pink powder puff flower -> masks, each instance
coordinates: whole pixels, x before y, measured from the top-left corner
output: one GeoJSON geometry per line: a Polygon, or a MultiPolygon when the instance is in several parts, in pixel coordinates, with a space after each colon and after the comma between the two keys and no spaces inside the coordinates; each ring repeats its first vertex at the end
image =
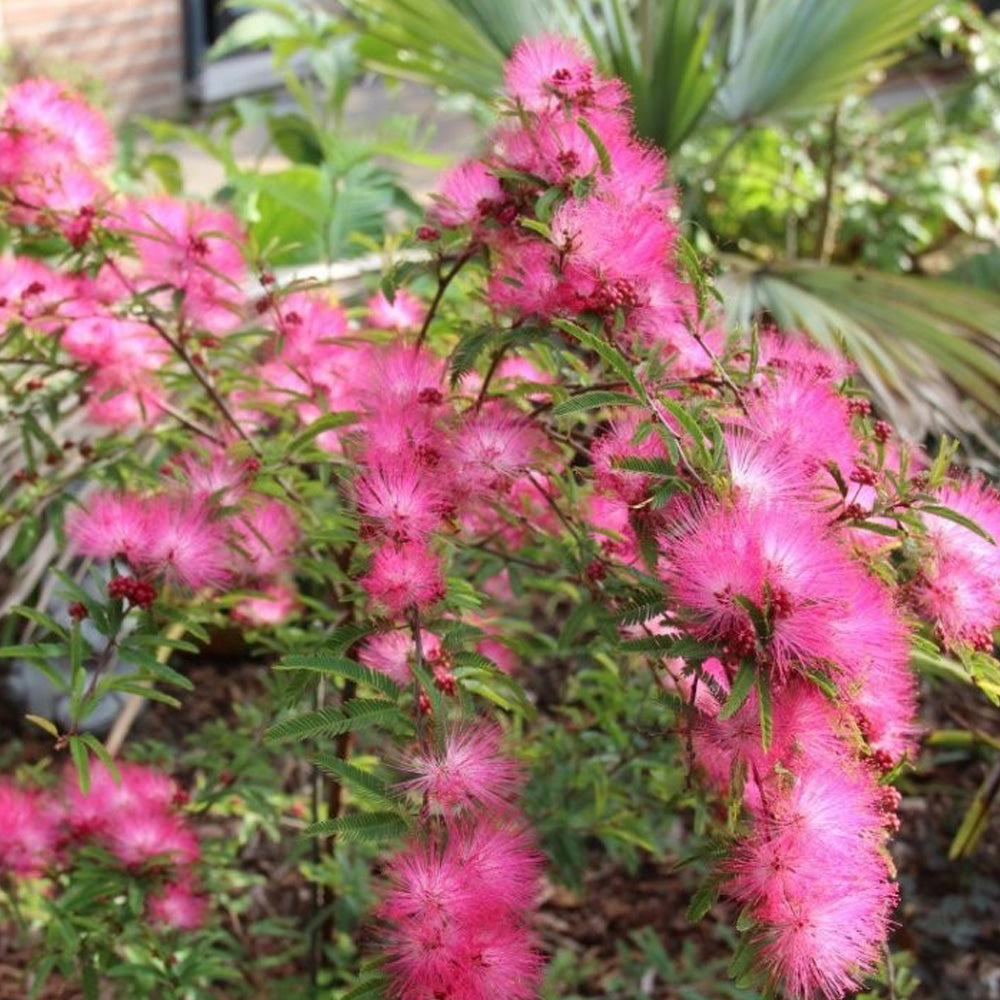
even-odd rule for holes
{"type": "Polygon", "coordinates": [[[956,522],[932,515],[925,516],[926,536],[930,556],[912,590],[917,606],[932,619],[941,638],[951,647],[968,646],[988,652],[993,648],[993,631],[1000,623],[1000,547],[995,543],[1000,543],[1000,496],[993,487],[976,480],[967,480],[954,485],[946,486],[939,491],[939,504],[956,511],[969,519],[992,537],[992,541],[956,522]]]}
{"type": "Polygon", "coordinates": [[[232,609],[232,618],[242,624],[255,627],[267,627],[280,624],[292,617],[301,606],[295,589],[287,584],[275,583],[263,587],[261,596],[250,596],[242,598],[232,609]]]}
{"type": "Polygon", "coordinates": [[[267,498],[257,503],[230,521],[233,534],[233,545],[239,556],[238,574],[252,579],[263,580],[279,576],[285,571],[300,534],[296,518],[291,508],[276,499],[267,498]]]}
{"type": "Polygon", "coordinates": [[[467,160],[458,164],[445,174],[440,183],[438,192],[434,196],[434,203],[428,211],[428,217],[438,224],[448,228],[477,223],[490,214],[504,201],[505,195],[498,179],[486,165],[476,160],[467,160]]]}
{"type": "Polygon", "coordinates": [[[149,371],[162,367],[169,358],[169,348],[151,327],[139,321],[119,318],[111,315],[96,314],[75,319],[69,323],[60,338],[60,345],[70,356],[86,364],[100,367],[113,366],[122,370],[149,371]]]}
{"type": "Polygon", "coordinates": [[[427,311],[422,300],[406,289],[397,289],[391,302],[381,289],[367,301],[367,318],[369,325],[377,329],[392,330],[399,332],[420,328],[427,311]]]}
{"type": "Polygon", "coordinates": [[[534,938],[524,925],[527,909],[534,901],[538,858],[525,836],[479,825],[452,827],[445,847],[412,843],[389,865],[391,885],[379,912],[388,927],[389,972],[397,995],[428,1000],[444,996],[473,1000],[488,1000],[500,996],[516,1000],[528,1000],[536,994],[541,963],[534,938]]]}
{"type": "Polygon", "coordinates": [[[630,520],[630,506],[618,497],[595,493],[588,498],[587,507],[588,532],[600,549],[604,556],[627,565],[636,565],[640,559],[640,551],[638,539],[630,520]]]}
{"type": "Polygon", "coordinates": [[[183,292],[182,314],[193,323],[215,333],[226,333],[239,324],[244,303],[242,286],[246,279],[246,269],[241,250],[246,238],[238,221],[232,213],[189,202],[162,197],[135,201],[127,205],[116,227],[130,237],[139,259],[129,286],[141,292],[168,285],[183,292]]]}
{"type": "Polygon", "coordinates": [[[188,450],[173,457],[170,465],[182,475],[188,493],[196,500],[215,502],[223,506],[234,506],[242,500],[255,470],[254,462],[234,458],[225,448],[214,445],[206,451],[188,450]]]}
{"type": "Polygon", "coordinates": [[[109,850],[126,866],[139,867],[156,858],[161,858],[170,865],[180,867],[192,865],[198,860],[200,853],[197,838],[180,817],[171,814],[139,808],[117,814],[103,833],[109,850]]]}
{"type": "Polygon", "coordinates": [[[507,96],[529,111],[541,112],[557,107],[565,101],[574,104],[579,108],[618,109],[627,101],[627,92],[620,80],[606,80],[597,74],[593,61],[585,56],[573,41],[554,35],[543,35],[521,40],[513,51],[504,71],[504,88],[507,96]]]}
{"type": "Polygon", "coordinates": [[[875,966],[888,930],[888,919],[897,897],[881,852],[882,822],[875,785],[864,773],[843,767],[810,767],[770,794],[766,813],[756,818],[752,829],[728,867],[733,876],[727,890],[738,902],[750,907],[757,924],[755,934],[765,966],[790,997],[805,1000],[819,995],[834,1000],[847,990],[858,988],[858,977],[875,966]]]}
{"type": "Polygon", "coordinates": [[[118,765],[120,781],[116,780],[103,764],[92,762],[90,770],[90,787],[86,793],[80,789],[78,777],[74,769],[67,768],[62,779],[62,793],[66,803],[66,819],[75,836],[109,833],[121,815],[133,813],[165,814],[177,797],[178,791],[177,785],[168,775],[150,768],[123,762],[118,765]]]}
{"type": "Polygon", "coordinates": [[[59,812],[53,803],[40,792],[22,789],[9,780],[0,779],[0,873],[12,873],[21,877],[41,874],[55,855],[60,817],[59,812]]]}
{"type": "Polygon", "coordinates": [[[455,433],[449,454],[454,473],[462,489],[472,494],[484,489],[501,490],[510,485],[515,478],[530,469],[537,461],[543,449],[544,441],[538,430],[518,411],[503,404],[496,403],[484,407],[477,413],[467,414],[455,433]]]}
{"type": "Polygon", "coordinates": [[[67,535],[75,551],[82,555],[101,560],[123,557],[134,567],[148,559],[153,539],[149,522],[147,501],[139,496],[102,491],[90,496],[83,507],[71,513],[67,523],[67,535]]]}
{"type": "Polygon", "coordinates": [[[494,248],[487,288],[487,295],[490,305],[498,311],[524,315],[551,316],[560,311],[561,300],[559,295],[558,252],[550,243],[533,238],[526,238],[505,233],[494,248]]]}
{"type": "MultiPolygon", "coordinates": [[[[365,640],[358,652],[359,661],[369,668],[387,676],[401,686],[406,686],[414,680],[410,664],[415,662],[416,648],[410,631],[401,629],[376,634],[365,640]]],[[[434,663],[441,655],[441,646],[440,639],[432,633],[421,629],[421,647],[425,665],[434,663]]]]}
{"type": "Polygon", "coordinates": [[[64,276],[54,271],[42,262],[28,257],[15,257],[1,256],[0,261],[0,338],[8,325],[19,322],[46,333],[54,332],[69,313],[69,304],[75,298],[73,284],[64,276]]]}
{"type": "Polygon", "coordinates": [[[153,922],[181,931],[195,931],[204,924],[208,905],[206,897],[196,893],[190,885],[185,882],[174,882],[167,885],[159,892],[151,896],[148,901],[149,916],[153,922]]]}
{"type": "Polygon", "coordinates": [[[29,161],[70,159],[91,167],[102,166],[110,161],[113,147],[113,135],[104,117],[75,93],[56,81],[45,79],[28,79],[10,88],[5,95],[5,106],[0,123],[0,161],[5,167],[0,175],[6,183],[11,183],[10,171],[21,165],[27,152],[29,161]]]}
{"type": "Polygon", "coordinates": [[[793,669],[807,669],[822,661],[835,660],[839,649],[829,636],[835,622],[844,616],[858,590],[859,575],[863,572],[825,531],[822,519],[792,510],[776,508],[705,508],[691,503],[674,523],[668,548],[665,577],[681,605],[693,618],[698,635],[722,641],[729,663],[754,654],[757,646],[763,643],[767,663],[781,680],[793,669]],[[743,600],[750,600],[769,621],[768,637],[758,636],[743,600]]]}
{"type": "Polygon", "coordinates": [[[740,503],[746,506],[758,506],[790,504],[808,501],[811,493],[810,482],[797,461],[783,448],[780,442],[772,439],[759,439],[748,433],[736,431],[727,433],[725,439],[731,481],[734,493],[740,503]]]}
{"type": "Polygon", "coordinates": [[[184,498],[163,496],[150,499],[148,509],[148,521],[151,543],[145,559],[138,568],[157,575],[163,575],[168,582],[195,591],[207,587],[215,589],[224,585],[231,579],[233,559],[225,540],[226,525],[214,519],[206,505],[184,498]]]}
{"type": "Polygon", "coordinates": [[[829,472],[823,468],[824,463],[831,461],[837,464],[846,477],[859,450],[852,431],[847,401],[826,384],[793,370],[762,389],[759,398],[750,401],[748,423],[750,431],[759,438],[771,441],[800,464],[805,474],[824,484],[832,481],[829,472]]]}
{"type": "Polygon", "coordinates": [[[412,462],[433,476],[443,461],[447,448],[447,443],[441,428],[431,412],[432,406],[422,407],[415,412],[411,409],[393,406],[377,410],[364,418],[361,423],[364,436],[361,456],[364,463],[371,466],[401,462],[412,462]]]}
{"type": "Polygon", "coordinates": [[[406,759],[405,769],[417,776],[404,782],[400,787],[415,792],[446,815],[479,809],[495,813],[504,811],[524,783],[521,768],[501,750],[502,734],[497,726],[482,724],[451,731],[445,738],[443,749],[421,751],[406,759]]]}
{"type": "Polygon", "coordinates": [[[412,345],[397,343],[389,347],[373,349],[358,359],[358,368],[353,377],[362,388],[359,392],[359,398],[371,415],[389,411],[406,415],[412,420],[421,410],[432,414],[440,408],[445,399],[444,362],[424,350],[415,350],[412,345]]]}
{"type": "Polygon", "coordinates": [[[121,430],[136,426],[145,427],[152,426],[164,412],[161,405],[163,394],[160,386],[144,373],[118,366],[110,366],[96,371],[87,382],[88,397],[86,407],[87,416],[92,423],[121,430]]]}
{"type": "Polygon", "coordinates": [[[411,608],[426,609],[439,601],[445,595],[445,587],[439,558],[422,543],[413,541],[400,544],[385,544],[375,551],[371,567],[361,583],[370,596],[383,605],[390,616],[398,618],[411,608]]]}
{"type": "Polygon", "coordinates": [[[476,643],[476,651],[492,660],[499,670],[506,674],[511,675],[517,673],[520,663],[518,656],[510,647],[495,637],[488,637],[476,643]]]}
{"type": "Polygon", "coordinates": [[[355,484],[359,510],[380,531],[396,542],[423,539],[441,524],[446,505],[446,497],[427,472],[411,462],[402,459],[375,463],[355,484]]]}
{"type": "Polygon", "coordinates": [[[808,336],[800,332],[769,329],[762,332],[759,338],[760,350],[759,362],[762,373],[766,365],[779,372],[786,372],[806,381],[840,382],[855,370],[855,366],[841,354],[818,347],[808,336]]]}

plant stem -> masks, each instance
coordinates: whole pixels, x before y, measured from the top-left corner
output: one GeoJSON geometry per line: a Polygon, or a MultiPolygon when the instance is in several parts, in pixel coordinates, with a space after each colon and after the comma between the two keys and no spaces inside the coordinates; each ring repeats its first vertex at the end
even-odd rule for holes
{"type": "Polygon", "coordinates": [[[832,256],[835,228],[831,224],[839,135],[839,125],[840,105],[833,110],[830,119],[827,158],[824,177],[824,193],[821,205],[817,242],[817,259],[822,263],[827,264],[832,256]]]}
{"type": "Polygon", "coordinates": [[[475,253],[476,248],[474,244],[465,250],[455,261],[453,265],[442,277],[439,272],[438,286],[416,340],[414,348],[419,349],[422,345],[446,291],[450,284],[465,264],[475,253]]]}

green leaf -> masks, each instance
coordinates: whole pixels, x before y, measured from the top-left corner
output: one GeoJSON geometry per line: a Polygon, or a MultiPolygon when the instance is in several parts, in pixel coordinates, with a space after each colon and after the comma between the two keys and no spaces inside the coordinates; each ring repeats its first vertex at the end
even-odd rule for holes
{"type": "Polygon", "coordinates": [[[618,392],[603,390],[592,390],[572,397],[555,406],[552,411],[553,415],[558,417],[606,406],[642,406],[641,402],[632,395],[618,392]]]}
{"type": "Polygon", "coordinates": [[[399,699],[401,692],[397,684],[386,675],[368,668],[352,660],[322,652],[312,654],[292,655],[286,657],[273,666],[277,670],[299,670],[315,672],[330,676],[339,676],[373,688],[394,701],[399,699]]]}
{"type": "Polygon", "coordinates": [[[990,810],[1000,793],[1000,758],[994,764],[986,778],[978,790],[966,812],[949,848],[948,859],[954,861],[969,855],[981,838],[986,829],[990,810]]]}
{"type": "Polygon", "coordinates": [[[585,118],[577,117],[577,124],[586,135],[593,146],[598,157],[601,168],[601,172],[607,176],[611,173],[612,166],[610,156],[606,147],[600,136],[585,118]]]}
{"type": "Polygon", "coordinates": [[[329,430],[353,424],[358,421],[358,413],[351,411],[341,411],[324,414],[315,420],[289,443],[285,453],[289,456],[295,455],[303,447],[321,434],[329,430]]]}
{"type": "Polygon", "coordinates": [[[395,706],[387,702],[362,699],[355,699],[343,705],[343,711],[331,706],[294,716],[275,724],[266,731],[264,738],[267,743],[278,743],[303,740],[316,736],[334,736],[380,724],[397,723],[406,719],[395,706]]]}
{"type": "Polygon", "coordinates": [[[989,533],[974,521],[957,511],[944,505],[932,504],[925,504],[918,507],[919,511],[952,521],[964,527],[995,545],[997,541],[989,533]]]}
{"type": "Polygon", "coordinates": [[[374,978],[366,979],[356,985],[347,993],[343,995],[342,1000],[381,1000],[389,981],[387,977],[379,975],[374,978]]]}
{"type": "Polygon", "coordinates": [[[362,813],[336,819],[317,822],[306,828],[305,835],[326,837],[339,836],[345,839],[363,842],[376,842],[401,836],[409,829],[406,821],[396,812],[384,812],[362,813]]]}
{"type": "Polygon", "coordinates": [[[688,907],[686,914],[687,922],[696,923],[704,917],[719,898],[720,890],[718,882],[713,880],[704,885],[696,891],[688,907]]]}
{"type": "Polygon", "coordinates": [[[37,715],[31,714],[25,714],[25,719],[42,729],[53,737],[58,738],[59,734],[58,729],[52,721],[37,715]]]}
{"type": "Polygon", "coordinates": [[[80,790],[85,794],[89,793],[90,786],[89,757],[86,745],[81,737],[73,735],[69,737],[68,743],[71,756],[76,768],[80,790]]]}
{"type": "Polygon", "coordinates": [[[718,713],[719,719],[728,719],[738,711],[745,702],[754,683],[757,672],[752,662],[744,660],[741,664],[733,681],[728,697],[718,713]]]}
{"type": "Polygon", "coordinates": [[[388,784],[374,775],[355,766],[332,754],[324,754],[314,759],[313,763],[323,771],[338,778],[351,786],[358,795],[368,800],[391,806],[398,803],[399,796],[388,784]]]}
{"type": "Polygon", "coordinates": [[[93,733],[88,732],[81,734],[80,739],[97,757],[102,763],[110,774],[115,784],[119,784],[121,780],[120,773],[116,762],[104,746],[93,733]]]}
{"type": "Polygon", "coordinates": [[[762,745],[764,750],[768,751],[772,745],[773,727],[773,713],[770,683],[764,671],[762,670],[757,673],[756,684],[759,706],[759,715],[762,745]]]}

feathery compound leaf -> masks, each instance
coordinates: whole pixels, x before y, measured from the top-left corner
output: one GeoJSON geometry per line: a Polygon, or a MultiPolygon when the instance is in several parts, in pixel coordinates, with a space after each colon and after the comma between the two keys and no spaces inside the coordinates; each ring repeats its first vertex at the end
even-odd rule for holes
{"type": "Polygon", "coordinates": [[[398,813],[385,811],[383,812],[363,813],[331,820],[322,821],[311,825],[305,829],[306,836],[340,836],[346,839],[361,842],[375,842],[400,836],[407,831],[407,823],[398,813]]]}
{"type": "Polygon", "coordinates": [[[358,795],[368,800],[391,806],[397,804],[398,797],[391,786],[374,775],[359,768],[345,761],[333,754],[322,754],[314,760],[314,764],[325,772],[339,778],[343,782],[349,784],[358,795]]]}
{"type": "Polygon", "coordinates": [[[381,974],[373,978],[367,979],[358,984],[342,997],[342,1000],[381,1000],[389,979],[381,974]]]}
{"type": "Polygon", "coordinates": [[[633,396],[623,393],[606,390],[592,390],[566,400],[553,408],[552,414],[557,417],[606,406],[637,406],[641,405],[640,401],[633,396]]]}
{"type": "Polygon", "coordinates": [[[756,674],[756,670],[751,662],[744,661],[741,665],[734,680],[728,697],[718,714],[719,719],[728,719],[740,709],[745,702],[753,685],[756,674]]]}
{"type": "Polygon", "coordinates": [[[274,666],[277,670],[303,670],[342,677],[373,688],[394,701],[398,700],[401,692],[398,686],[387,676],[346,658],[332,655],[324,652],[288,656],[274,666]]]}
{"type": "Polygon", "coordinates": [[[361,729],[369,726],[406,719],[396,707],[388,702],[363,699],[356,699],[345,704],[343,712],[332,706],[294,716],[270,727],[265,734],[265,742],[272,743],[298,741],[319,735],[332,736],[361,729]]]}
{"type": "Polygon", "coordinates": [[[646,594],[636,595],[632,602],[619,610],[614,617],[620,625],[628,626],[641,624],[663,613],[665,609],[665,599],[663,593],[652,591],[646,594]]]}

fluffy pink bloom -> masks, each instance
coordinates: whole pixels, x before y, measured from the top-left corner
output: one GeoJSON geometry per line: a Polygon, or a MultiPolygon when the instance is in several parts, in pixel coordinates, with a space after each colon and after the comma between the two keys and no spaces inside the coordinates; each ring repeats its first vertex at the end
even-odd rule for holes
{"type": "Polygon", "coordinates": [[[447,498],[430,473],[411,462],[403,459],[376,463],[356,482],[357,501],[361,512],[377,530],[397,542],[423,538],[440,525],[446,508],[447,498]]]}
{"type": "Polygon", "coordinates": [[[430,607],[444,596],[445,587],[439,558],[421,542],[412,541],[399,544],[388,543],[376,550],[368,573],[360,582],[372,598],[382,604],[392,617],[398,617],[412,607],[423,609],[430,607]]]}
{"type": "Polygon", "coordinates": [[[11,781],[0,779],[0,873],[11,873],[21,876],[37,875],[42,872],[54,855],[58,836],[59,814],[54,804],[41,793],[20,788],[11,781]]]}
{"type": "Polygon", "coordinates": [[[743,432],[729,432],[725,438],[731,481],[734,493],[742,505],[751,506],[792,504],[809,500],[813,491],[809,479],[803,471],[800,462],[784,448],[781,442],[767,438],[761,439],[743,432]]]}
{"type": "Polygon", "coordinates": [[[367,301],[367,316],[369,324],[377,329],[394,330],[400,332],[417,328],[422,324],[426,311],[424,303],[408,289],[397,289],[391,303],[381,289],[367,301]]]}
{"type": "Polygon", "coordinates": [[[0,260],[0,337],[8,325],[17,322],[49,333],[57,329],[62,319],[71,314],[70,304],[76,296],[73,283],[64,276],[54,271],[42,262],[29,257],[14,257],[2,256],[0,260]]]}
{"type": "Polygon", "coordinates": [[[75,769],[67,769],[63,775],[62,789],[66,804],[66,818],[73,833],[78,837],[110,832],[122,815],[130,813],[166,814],[177,796],[177,786],[168,775],[150,768],[125,762],[118,764],[120,781],[116,781],[110,772],[101,764],[92,761],[90,772],[90,786],[86,794],[81,790],[75,769]]]}
{"type": "Polygon", "coordinates": [[[239,574],[252,579],[263,580],[277,576],[285,571],[300,534],[296,518],[290,507],[278,500],[268,498],[258,502],[232,521],[234,539],[233,544],[240,557],[239,574]]]}
{"type": "Polygon", "coordinates": [[[232,617],[239,622],[250,626],[263,627],[277,625],[287,620],[301,607],[296,591],[289,584],[275,583],[263,588],[261,596],[250,596],[242,598],[233,608],[232,617]]]}
{"type": "Polygon", "coordinates": [[[805,473],[823,483],[831,482],[830,474],[823,468],[824,463],[832,461],[837,464],[846,479],[859,449],[853,434],[846,400],[835,392],[828,384],[798,370],[792,370],[761,390],[761,395],[749,404],[749,429],[760,439],[770,441],[797,462],[805,473]]]}
{"type": "Polygon", "coordinates": [[[617,109],[627,100],[627,93],[621,81],[603,79],[597,73],[591,60],[583,55],[576,43],[558,36],[545,35],[522,40],[515,48],[505,68],[504,87],[507,95],[529,111],[547,111],[567,101],[580,108],[617,109]]]}
{"type": "Polygon", "coordinates": [[[589,498],[587,519],[589,528],[589,533],[601,550],[604,556],[629,565],[636,564],[640,558],[640,551],[638,539],[630,522],[630,508],[626,502],[617,497],[595,493],[589,498]]]}
{"type": "Polygon", "coordinates": [[[530,424],[518,411],[501,404],[492,404],[466,417],[455,433],[451,446],[450,458],[453,469],[461,488],[473,494],[484,489],[501,490],[522,473],[530,469],[536,462],[543,449],[544,441],[536,427],[530,424]]]}
{"type": "Polygon", "coordinates": [[[208,903],[206,897],[196,893],[190,885],[184,882],[169,883],[159,892],[149,898],[148,903],[149,915],[154,922],[177,930],[186,931],[196,930],[204,924],[208,903]]]}
{"type": "MultiPolygon", "coordinates": [[[[413,681],[411,663],[415,662],[416,650],[410,630],[399,629],[374,635],[365,640],[359,650],[358,657],[361,663],[373,670],[385,674],[402,687],[413,681]]],[[[426,664],[433,664],[441,656],[441,646],[439,638],[434,634],[421,629],[421,649],[426,664]]]]}
{"type": "Polygon", "coordinates": [[[406,760],[406,770],[417,775],[401,786],[417,793],[438,809],[449,815],[465,810],[502,811],[507,803],[516,795],[523,781],[520,767],[501,750],[502,734],[496,726],[480,725],[452,731],[445,738],[443,749],[421,751],[406,760]]]}
{"type": "Polygon", "coordinates": [[[149,504],[145,499],[135,495],[106,492],[99,492],[88,498],[85,506],[73,512],[67,520],[67,534],[72,545],[79,554],[101,560],[123,557],[134,567],[148,560],[153,540],[149,517],[149,504]]]}
{"type": "Polygon", "coordinates": [[[25,167],[48,159],[51,167],[52,161],[71,160],[90,167],[98,167],[110,162],[114,137],[104,117],[76,94],[58,82],[46,79],[30,79],[11,87],[5,95],[5,106],[0,123],[0,175],[7,184],[12,182],[12,173],[25,167]]]}
{"type": "Polygon", "coordinates": [[[498,179],[486,165],[478,161],[469,160],[460,163],[449,171],[442,179],[434,204],[428,212],[428,217],[445,227],[454,227],[476,223],[492,213],[503,201],[505,196],[498,179]]]}
{"type": "Polygon", "coordinates": [[[60,346],[76,360],[99,367],[114,366],[119,369],[146,371],[159,369],[169,359],[169,348],[151,327],[139,321],[98,314],[74,319],[66,328],[60,339],[60,346]]]}
{"type": "Polygon", "coordinates": [[[222,447],[214,446],[204,452],[190,450],[177,454],[171,461],[172,470],[176,470],[183,479],[187,492],[196,500],[206,502],[211,501],[226,506],[232,506],[240,502],[255,471],[255,462],[248,460],[238,460],[222,447]]]}
{"type": "Polygon", "coordinates": [[[757,923],[754,933],[766,968],[789,996],[801,1000],[821,996],[833,1000],[858,987],[859,977],[876,966],[888,929],[888,919],[897,896],[880,849],[883,822],[873,781],[862,772],[842,767],[810,767],[770,789],[766,807],[729,866],[732,878],[727,889],[738,902],[749,907],[757,923]]]}
{"type": "Polygon", "coordinates": [[[100,369],[87,382],[88,399],[86,408],[88,419],[96,424],[122,430],[135,426],[151,426],[162,414],[161,400],[164,396],[159,385],[145,373],[130,367],[114,365],[100,369]]]}
{"type": "Polygon", "coordinates": [[[424,350],[416,351],[412,345],[398,343],[388,347],[372,349],[364,358],[359,359],[360,371],[353,376],[360,386],[359,397],[366,408],[371,414],[400,413],[412,420],[422,411],[432,413],[442,406],[445,397],[444,366],[442,361],[424,350]]]}
{"type": "Polygon", "coordinates": [[[162,858],[171,865],[182,867],[197,862],[200,853],[197,838],[180,817],[164,812],[139,808],[117,814],[105,829],[104,836],[109,850],[124,864],[130,867],[138,867],[156,858],[162,858]]]}
{"type": "Polygon", "coordinates": [[[558,268],[558,252],[549,242],[520,236],[505,231],[494,247],[487,289],[487,297],[492,307],[498,310],[525,315],[539,314],[545,316],[559,314],[562,301],[558,268]]]}
{"type": "Polygon", "coordinates": [[[528,908],[534,901],[539,863],[530,841],[521,833],[483,824],[453,826],[445,846],[413,843],[390,864],[391,886],[379,911],[388,926],[389,972],[397,995],[429,1000],[439,997],[486,1000],[501,996],[515,1000],[528,1000],[536,995],[541,964],[534,937],[524,925],[528,908]]]}
{"type": "Polygon", "coordinates": [[[139,261],[129,279],[129,290],[149,291],[167,284],[183,293],[182,314],[195,324],[215,333],[225,333],[239,324],[244,303],[242,285],[246,278],[246,269],[241,250],[245,239],[240,224],[231,213],[194,203],[163,197],[132,202],[126,206],[117,227],[130,237],[139,261]]]}
{"type": "Polygon", "coordinates": [[[666,579],[685,612],[690,616],[699,635],[719,640],[731,663],[752,655],[759,644],[766,663],[783,679],[791,669],[806,669],[832,660],[839,667],[851,666],[836,658],[845,651],[831,640],[830,632],[860,598],[863,572],[826,532],[821,517],[790,509],[694,506],[675,522],[667,549],[666,579]],[[743,602],[750,601],[768,622],[768,636],[757,636],[751,614],[743,602]]]}
{"type": "Polygon", "coordinates": [[[206,506],[195,501],[176,497],[162,496],[153,498],[148,503],[148,528],[151,544],[137,568],[151,574],[164,576],[168,582],[193,590],[209,587],[214,588],[224,585],[231,577],[233,559],[226,541],[226,525],[214,518],[206,506]]]}
{"type": "MultiPolygon", "coordinates": [[[[965,645],[988,651],[993,647],[992,633],[1000,624],[1000,546],[956,522],[932,515],[925,515],[925,521],[930,558],[921,566],[921,575],[911,590],[920,610],[930,616],[943,640],[950,646],[965,645]]],[[[969,480],[940,490],[939,502],[970,519],[1000,544],[1000,497],[994,488],[980,481],[969,480]]]]}

